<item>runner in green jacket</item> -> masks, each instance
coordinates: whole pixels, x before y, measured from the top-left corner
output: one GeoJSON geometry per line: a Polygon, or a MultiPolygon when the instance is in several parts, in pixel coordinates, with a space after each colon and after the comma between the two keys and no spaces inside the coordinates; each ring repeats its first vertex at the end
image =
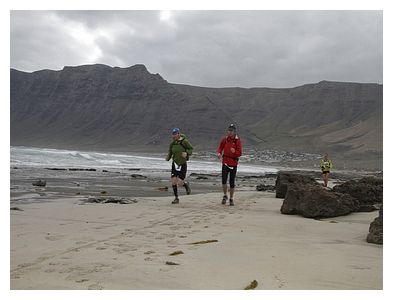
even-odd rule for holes
{"type": "Polygon", "coordinates": [[[187,161],[192,154],[193,147],[192,146],[184,134],[181,134],[179,128],[174,128],[172,131],[172,138],[173,140],[169,146],[169,150],[166,159],[168,161],[173,158],[171,174],[171,179],[172,187],[174,192],[175,198],[172,202],[172,204],[178,204],[179,202],[177,186],[184,186],[187,194],[191,193],[189,182],[185,180],[187,169],[187,161]]]}

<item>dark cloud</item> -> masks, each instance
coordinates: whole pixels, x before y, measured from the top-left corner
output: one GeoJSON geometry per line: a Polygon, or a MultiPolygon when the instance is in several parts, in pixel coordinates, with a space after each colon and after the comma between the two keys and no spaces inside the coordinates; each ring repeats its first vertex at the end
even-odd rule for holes
{"type": "Polygon", "coordinates": [[[170,82],[213,87],[234,86],[251,87],[255,86],[288,87],[326,80],[382,83],[382,11],[172,11],[169,16],[157,11],[11,11],[11,67],[21,70],[31,71],[48,68],[53,69],[62,69],[64,65],[74,65],[98,63],[124,67],[139,63],[145,64],[151,73],[159,73],[170,82]]]}

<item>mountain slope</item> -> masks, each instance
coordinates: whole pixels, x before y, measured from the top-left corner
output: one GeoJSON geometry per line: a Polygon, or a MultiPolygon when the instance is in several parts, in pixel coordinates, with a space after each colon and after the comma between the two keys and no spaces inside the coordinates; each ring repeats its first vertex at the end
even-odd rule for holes
{"type": "Polygon", "coordinates": [[[142,64],[126,68],[111,67],[103,65],[86,65],[75,67],[66,67],[60,71],[45,70],[29,73],[11,69],[11,145],[101,150],[131,151],[144,148],[150,150],[165,148],[169,144],[171,127],[179,127],[187,134],[198,149],[214,149],[229,123],[234,121],[238,126],[238,130],[246,146],[258,149],[273,149],[304,152],[337,153],[347,156],[372,154],[382,158],[382,85],[323,81],[319,83],[284,89],[262,88],[208,88],[169,83],[157,74],[150,74],[142,64]]]}

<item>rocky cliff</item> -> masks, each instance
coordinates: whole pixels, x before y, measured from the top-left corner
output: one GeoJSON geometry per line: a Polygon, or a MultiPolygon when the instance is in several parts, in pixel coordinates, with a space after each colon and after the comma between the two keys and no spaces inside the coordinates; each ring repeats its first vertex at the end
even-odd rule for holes
{"type": "Polygon", "coordinates": [[[182,129],[199,149],[210,149],[216,147],[219,139],[225,132],[228,123],[235,122],[245,145],[257,149],[274,149],[291,151],[324,153],[328,152],[361,159],[365,155],[382,158],[382,85],[323,81],[315,84],[309,84],[293,88],[206,88],[169,83],[158,74],[150,74],[144,65],[135,65],[128,68],[111,67],[104,65],[86,65],[74,67],[67,67],[59,71],[45,70],[29,73],[11,69],[10,89],[11,97],[11,145],[81,149],[130,151],[143,148],[152,149],[166,147],[170,138],[170,129],[175,126],[182,129]]]}

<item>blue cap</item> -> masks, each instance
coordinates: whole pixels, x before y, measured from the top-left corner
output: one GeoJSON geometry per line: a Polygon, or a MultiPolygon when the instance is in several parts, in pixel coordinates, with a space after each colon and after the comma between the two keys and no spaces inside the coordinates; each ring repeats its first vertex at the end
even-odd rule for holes
{"type": "Polygon", "coordinates": [[[178,128],[173,128],[172,133],[173,134],[178,134],[180,131],[180,129],[178,128]]]}

